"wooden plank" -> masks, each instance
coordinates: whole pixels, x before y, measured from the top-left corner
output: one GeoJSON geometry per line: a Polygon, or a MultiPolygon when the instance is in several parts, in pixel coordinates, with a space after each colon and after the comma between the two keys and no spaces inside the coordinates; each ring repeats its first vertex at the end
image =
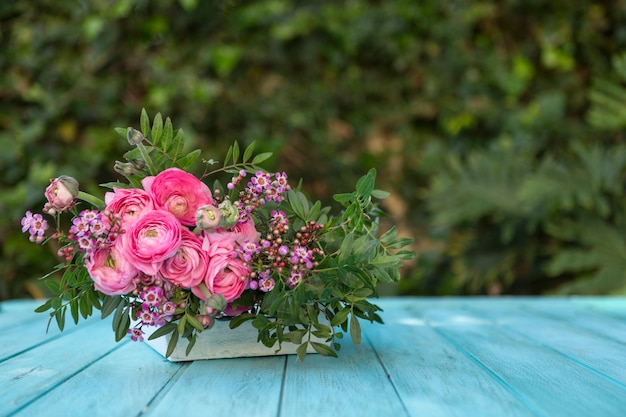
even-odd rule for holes
{"type": "Polygon", "coordinates": [[[16,326],[23,326],[29,323],[29,322],[37,320],[41,316],[49,317],[47,314],[38,314],[34,313],[35,309],[45,301],[42,300],[11,300],[0,303],[0,329],[4,329],[16,326]]]}
{"type": "MultiPolygon", "coordinates": [[[[541,346],[515,333],[507,332],[503,326],[499,326],[489,320],[485,320],[481,314],[474,314],[471,310],[472,304],[468,303],[468,309],[430,309],[421,315],[438,332],[460,349],[464,351],[497,380],[517,394],[525,403],[539,415],[552,416],[592,415],[623,417],[626,407],[626,391],[612,382],[569,360],[559,353],[541,346]]],[[[502,307],[494,303],[491,317],[497,317],[502,307]]]]}
{"type": "MultiPolygon", "coordinates": [[[[150,402],[162,395],[162,390],[170,384],[174,384],[179,373],[185,370],[187,364],[174,364],[161,358],[158,354],[140,343],[126,343],[118,349],[111,351],[70,378],[39,397],[15,415],[23,417],[57,415],[83,417],[136,416],[144,412],[148,407],[150,402]]],[[[177,415],[170,404],[169,414],[177,415]]],[[[186,405],[180,409],[188,409],[186,405]]]]}
{"type": "MultiPolygon", "coordinates": [[[[626,389],[626,369],[623,365],[626,345],[606,336],[611,334],[611,330],[602,326],[598,321],[595,327],[587,316],[586,326],[601,328],[602,334],[588,330],[577,321],[559,319],[539,314],[538,309],[547,307],[541,303],[531,303],[519,305],[503,305],[498,308],[496,322],[507,331],[512,331],[522,335],[542,346],[560,353],[566,358],[576,363],[586,367],[626,389]]],[[[565,317],[583,317],[587,312],[580,306],[571,305],[568,309],[557,309],[561,311],[570,311],[565,317]]],[[[489,309],[476,305],[470,307],[472,312],[489,313],[489,309]]],[[[601,315],[592,317],[597,320],[605,318],[601,315]]]]}
{"type": "Polygon", "coordinates": [[[435,417],[440,416],[531,416],[535,414],[514,395],[479,366],[430,327],[425,320],[417,318],[407,309],[397,309],[389,308],[383,315],[385,326],[375,325],[364,326],[366,337],[374,347],[391,380],[410,415],[435,417]]]}
{"type": "Polygon", "coordinates": [[[81,371],[106,353],[121,346],[115,343],[109,320],[103,320],[91,326],[82,326],[74,332],[70,332],[49,342],[38,346],[8,360],[0,363],[0,386],[11,388],[0,390],[0,415],[18,410],[81,371]]]}
{"type": "Polygon", "coordinates": [[[191,363],[181,373],[175,384],[169,384],[145,410],[145,416],[166,416],[184,414],[183,410],[193,411],[203,416],[236,416],[273,417],[277,415],[279,404],[282,378],[286,356],[281,357],[264,357],[204,360],[191,363]],[[180,408],[178,412],[173,408],[174,404],[180,408]]]}
{"type": "Polygon", "coordinates": [[[403,416],[407,413],[385,371],[372,348],[366,342],[356,347],[352,342],[345,340],[342,344],[338,359],[319,355],[309,356],[302,362],[298,362],[295,356],[289,357],[284,381],[280,416],[316,416],[339,415],[343,417],[370,415],[377,416],[403,416]]]}
{"type": "Polygon", "coordinates": [[[541,315],[566,322],[577,327],[626,344],[626,320],[609,314],[605,311],[594,307],[593,304],[585,304],[569,301],[549,299],[542,302],[530,302],[522,304],[523,308],[541,315]]]}

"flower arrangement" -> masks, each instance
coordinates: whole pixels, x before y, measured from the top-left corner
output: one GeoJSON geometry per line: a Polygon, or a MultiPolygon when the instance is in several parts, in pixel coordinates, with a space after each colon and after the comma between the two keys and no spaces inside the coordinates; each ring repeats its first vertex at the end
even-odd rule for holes
{"type": "Polygon", "coordinates": [[[380,234],[379,220],[384,214],[373,201],[389,194],[374,188],[376,171],[372,169],[356,183],[356,191],[333,196],[342,207],[340,215],[330,216],[331,208],[309,201],[299,188],[291,186],[285,173],[268,173],[258,166],[271,156],[270,152],[254,155],[254,142],[242,150],[236,141],[229,149],[220,168],[213,169],[217,161],[200,159],[200,149],[184,154],[183,130],[174,131],[170,119],[157,114],[152,123],[144,109],[140,117],[141,132],[131,127],[115,129],[133,148],[113,167],[125,180],[101,184],[106,190],[103,200],[80,190],[78,181],[65,175],[52,180],[45,192],[44,214],[51,216],[54,232],[42,214],[25,213],[21,227],[37,245],[56,239],[62,261],[44,280],[55,296],[35,310],[48,313],[62,331],[68,308],[75,323],[99,310],[103,318],[111,315],[116,341],[128,336],[141,342],[149,326],[157,327],[150,339],[170,335],[166,356],[170,355],[181,337],[188,340],[187,355],[191,351],[200,332],[209,331],[216,319],[229,318],[230,329],[249,321],[258,331],[258,341],[279,350],[284,342],[298,344],[297,355],[302,361],[309,346],[322,355],[337,356],[343,332],[349,332],[356,345],[361,341],[360,319],[382,323],[378,307],[368,300],[377,296],[377,283],[398,281],[401,261],[411,259],[415,254],[406,248],[412,239],[399,237],[395,226],[380,234]],[[202,162],[205,171],[199,178],[188,172],[193,164],[202,162]],[[224,187],[218,177],[225,176],[230,179],[224,187]],[[210,188],[205,181],[215,179],[210,188]]]}

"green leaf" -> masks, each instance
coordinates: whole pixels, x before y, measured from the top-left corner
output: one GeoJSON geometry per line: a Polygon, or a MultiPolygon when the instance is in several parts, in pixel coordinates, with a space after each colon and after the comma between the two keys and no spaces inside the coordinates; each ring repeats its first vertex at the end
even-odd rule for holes
{"type": "Polygon", "coordinates": [[[233,329],[239,326],[245,322],[255,318],[255,315],[252,313],[244,313],[239,315],[232,318],[229,322],[229,329],[233,329]]]}
{"type": "Polygon", "coordinates": [[[197,338],[197,336],[195,332],[188,340],[189,341],[188,345],[186,349],[186,355],[188,356],[195,345],[197,338]]]}
{"type": "Polygon", "coordinates": [[[176,330],[178,326],[174,323],[170,322],[160,327],[151,334],[148,338],[149,340],[153,340],[159,337],[165,336],[166,335],[176,330]]]}
{"type": "Polygon", "coordinates": [[[161,140],[162,148],[165,152],[169,152],[172,146],[173,138],[173,128],[172,123],[169,117],[167,117],[165,123],[161,140]]]}
{"type": "Polygon", "coordinates": [[[325,344],[317,342],[310,342],[315,351],[323,356],[338,357],[337,353],[329,346],[325,344]]]}
{"type": "Polygon", "coordinates": [[[387,243],[392,241],[396,238],[397,234],[398,231],[396,226],[394,225],[388,230],[383,234],[380,236],[379,240],[382,242],[387,243]]]}
{"type": "Polygon", "coordinates": [[[252,159],[252,164],[254,165],[259,164],[265,161],[271,157],[273,155],[272,152],[265,152],[257,155],[252,159]]]}
{"type": "Polygon", "coordinates": [[[101,317],[103,319],[110,315],[114,311],[115,311],[118,306],[124,301],[122,297],[118,295],[119,296],[106,296],[103,303],[102,302],[101,317]]]}
{"type": "Polygon", "coordinates": [[[298,360],[298,361],[303,362],[307,354],[308,342],[304,342],[296,349],[296,353],[298,360]]]}
{"type": "MultiPolygon", "coordinates": [[[[140,127],[143,134],[146,138],[149,135],[150,131],[150,124],[149,117],[145,109],[146,108],[143,108],[141,113],[140,120],[140,127]]],[[[126,131],[125,129],[123,137],[126,138],[126,131]]]]}
{"type": "Polygon", "coordinates": [[[353,341],[355,345],[359,345],[361,342],[361,329],[360,324],[357,317],[353,314],[352,314],[350,318],[350,334],[353,341]]]}
{"type": "Polygon", "coordinates": [[[186,323],[188,315],[187,313],[180,318],[178,323],[177,330],[179,334],[184,334],[185,330],[186,323]]]}
{"type": "Polygon", "coordinates": [[[306,219],[306,214],[308,211],[308,204],[306,201],[299,197],[299,192],[293,190],[289,190],[287,194],[288,200],[290,204],[292,209],[296,215],[302,219],[306,219]],[[305,208],[305,204],[307,204],[306,210],[305,208]]]}
{"type": "Polygon", "coordinates": [[[331,324],[333,327],[338,326],[345,322],[350,312],[350,308],[345,308],[347,309],[340,310],[336,313],[331,321],[331,324]]]}
{"type": "Polygon", "coordinates": [[[240,154],[240,150],[239,145],[237,141],[235,141],[233,145],[232,152],[233,165],[234,164],[236,164],[238,162],[240,154]]]}
{"type": "Polygon", "coordinates": [[[339,194],[335,194],[333,197],[334,200],[340,203],[349,203],[349,202],[354,200],[355,198],[355,194],[353,193],[341,193],[339,194]]]}
{"type": "Polygon", "coordinates": [[[193,316],[187,313],[185,316],[186,317],[186,321],[193,327],[200,332],[201,332],[205,329],[204,328],[200,322],[193,316]]]}
{"type": "Polygon", "coordinates": [[[187,169],[199,158],[201,154],[201,150],[200,149],[196,149],[178,160],[177,163],[181,168],[182,169],[186,170],[187,169]]]}
{"type": "Polygon", "coordinates": [[[44,281],[47,287],[55,294],[59,294],[62,292],[62,288],[60,283],[54,279],[47,279],[44,281]]]}
{"type": "Polygon", "coordinates": [[[91,315],[93,308],[91,301],[87,295],[87,293],[80,298],[79,302],[80,312],[82,317],[85,318],[89,317],[91,315]]]}
{"type": "Polygon", "coordinates": [[[362,177],[357,181],[356,190],[358,195],[366,198],[370,197],[374,188],[375,181],[376,175],[376,170],[373,168],[368,171],[368,174],[362,177]]]}
{"type": "Polygon", "coordinates": [[[250,159],[254,151],[255,146],[255,142],[253,141],[245,150],[243,156],[242,162],[245,163],[250,159]]]}
{"type": "Polygon", "coordinates": [[[389,192],[382,190],[374,189],[371,194],[374,197],[379,199],[383,199],[387,198],[390,194],[389,192]]]}
{"type": "Polygon", "coordinates": [[[172,336],[168,344],[168,345],[165,356],[168,357],[172,354],[178,342],[179,338],[179,333],[177,329],[175,329],[172,334],[172,336]]]}
{"type": "Polygon", "coordinates": [[[117,310],[122,310],[122,314],[119,322],[115,330],[115,338],[116,342],[121,341],[125,337],[130,326],[129,308],[125,307],[126,308],[120,308],[117,310]]]}
{"type": "Polygon", "coordinates": [[[65,319],[66,307],[62,307],[62,308],[55,311],[54,316],[58,326],[59,330],[63,332],[65,324],[65,319]]]}
{"type": "Polygon", "coordinates": [[[230,158],[232,157],[233,151],[233,147],[232,145],[229,147],[224,160],[224,166],[227,166],[229,163],[230,158]]]}
{"type": "Polygon", "coordinates": [[[115,132],[119,135],[125,139],[127,138],[127,128],[117,127],[113,129],[115,130],[115,132]]]}
{"type": "Polygon", "coordinates": [[[163,131],[163,121],[162,117],[160,113],[157,113],[157,114],[154,119],[151,132],[152,136],[152,141],[156,147],[160,143],[160,139],[163,131]]]}
{"type": "Polygon", "coordinates": [[[79,303],[77,299],[72,299],[70,302],[70,312],[75,324],[77,324],[79,319],[79,303]]]}
{"type": "Polygon", "coordinates": [[[47,300],[46,302],[38,307],[34,310],[37,313],[41,313],[46,311],[52,308],[52,304],[51,300],[47,300]]]}

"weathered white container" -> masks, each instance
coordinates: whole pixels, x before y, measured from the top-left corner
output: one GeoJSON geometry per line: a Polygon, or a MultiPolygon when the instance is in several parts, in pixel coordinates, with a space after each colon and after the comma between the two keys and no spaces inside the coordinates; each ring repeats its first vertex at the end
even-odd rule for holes
{"type": "MultiPolygon", "coordinates": [[[[244,323],[235,329],[230,329],[228,321],[217,320],[212,328],[197,334],[197,340],[188,356],[186,352],[189,341],[185,338],[180,338],[173,352],[167,359],[173,362],[242,357],[274,356],[281,355],[295,354],[298,345],[286,342],[282,344],[281,350],[277,352],[278,344],[270,348],[257,341],[258,331],[248,322],[244,323]]],[[[147,339],[157,327],[145,326],[145,343],[165,357],[171,334],[150,340],[147,339]]],[[[312,337],[312,341],[328,344],[325,340],[312,337]]],[[[307,353],[316,353],[310,344],[307,348],[307,353]]]]}

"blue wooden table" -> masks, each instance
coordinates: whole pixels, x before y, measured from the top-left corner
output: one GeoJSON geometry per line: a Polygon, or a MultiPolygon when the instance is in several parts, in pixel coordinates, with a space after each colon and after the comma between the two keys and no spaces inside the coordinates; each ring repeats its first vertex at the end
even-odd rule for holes
{"type": "Polygon", "coordinates": [[[38,303],[19,301],[0,302],[0,416],[165,416],[196,415],[205,417],[322,416],[626,416],[626,298],[387,298],[378,300],[386,325],[363,325],[363,343],[358,346],[343,340],[339,360],[310,354],[303,363],[292,356],[229,359],[176,363],[166,361],[148,346],[127,340],[115,344],[109,320],[93,319],[75,326],[70,322],[65,331],[45,333],[47,315],[31,312],[38,303]]]}

